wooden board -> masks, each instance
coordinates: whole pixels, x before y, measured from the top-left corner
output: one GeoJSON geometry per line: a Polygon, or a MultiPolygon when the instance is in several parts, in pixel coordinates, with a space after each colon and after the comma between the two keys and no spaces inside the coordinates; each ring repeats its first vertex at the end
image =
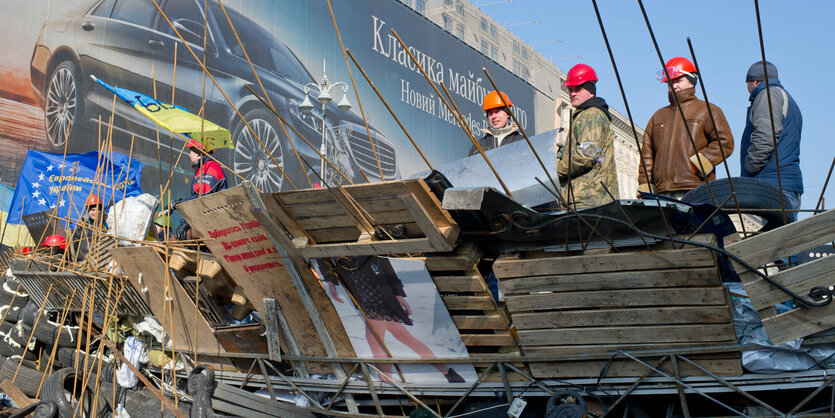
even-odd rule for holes
{"type": "Polygon", "coordinates": [[[710,323],[728,323],[731,319],[731,313],[725,304],[716,306],[660,307],[646,307],[623,309],[582,309],[513,314],[514,323],[517,329],[524,330],[547,328],[590,327],[605,326],[627,326],[669,324],[710,323]]]}
{"type": "MultiPolygon", "coordinates": [[[[792,298],[732,259],[732,264],[738,273],[753,304],[759,313],[765,329],[772,343],[779,344],[835,327],[835,305],[797,309],[777,315],[772,305],[792,298]]],[[[752,266],[759,267],[765,264],[816,246],[835,240],[835,211],[830,210],[796,222],[786,225],[771,231],[735,242],[726,246],[727,250],[752,266]]],[[[810,290],[816,286],[830,287],[835,279],[835,258],[827,257],[781,271],[771,276],[773,280],[794,292],[807,298],[810,290]]]]}
{"type": "Polygon", "coordinates": [[[197,308],[174,276],[168,273],[164,262],[152,247],[123,247],[111,249],[111,254],[116,258],[123,273],[127,275],[134,288],[139,290],[140,296],[150,308],[156,318],[169,333],[176,351],[199,351],[211,353],[226,353],[226,351],[213,335],[212,329],[202,316],[197,312],[197,308]],[[170,311],[166,299],[167,294],[171,299],[170,311]]]}
{"type": "Polygon", "coordinates": [[[524,347],[535,345],[605,344],[637,344],[649,341],[656,343],[675,343],[691,341],[698,341],[703,342],[707,345],[714,342],[728,340],[729,335],[733,335],[733,325],[729,323],[711,324],[659,325],[647,326],[603,327],[589,327],[523,330],[518,331],[520,342],[524,347]]]}
{"type": "Polygon", "coordinates": [[[710,250],[702,248],[693,248],[680,250],[662,250],[645,253],[638,256],[632,253],[623,253],[605,254],[594,256],[579,256],[557,257],[552,254],[548,257],[536,259],[515,259],[511,257],[501,257],[494,263],[493,270],[499,279],[507,278],[561,274],[580,274],[605,272],[634,271],[699,267],[710,267],[715,265],[714,256],[710,250]]]}
{"type": "Polygon", "coordinates": [[[720,305],[725,303],[724,287],[695,287],[691,288],[635,289],[596,291],[562,292],[529,295],[507,296],[507,307],[511,313],[554,309],[561,310],[574,308],[646,306],[687,306],[720,305]]]}
{"type": "Polygon", "coordinates": [[[683,287],[712,285],[721,286],[721,280],[714,266],[688,269],[664,269],[644,271],[624,271],[583,274],[581,278],[574,274],[547,275],[504,279],[500,281],[500,288],[505,295],[523,294],[546,291],[555,291],[610,290],[638,288],[683,287]]]}
{"type": "MultiPolygon", "coordinates": [[[[282,257],[272,241],[273,237],[260,223],[252,213],[253,207],[244,188],[239,186],[179,205],[179,209],[199,235],[209,238],[205,243],[235,283],[242,288],[244,295],[263,316],[264,312],[263,298],[275,299],[285,316],[292,335],[304,355],[326,357],[327,353],[300,296],[299,290],[308,292],[314,300],[337,350],[337,355],[350,357],[354,355],[350,342],[335,310],[323,290],[302,260],[282,257]],[[307,289],[297,289],[290,275],[291,268],[297,271],[305,282],[307,289]]],[[[311,372],[330,369],[329,365],[311,365],[311,372]]]]}
{"type": "Polygon", "coordinates": [[[271,214],[292,237],[293,251],[306,258],[314,258],[340,256],[384,255],[451,251],[460,230],[448,212],[441,209],[440,203],[422,180],[405,180],[356,185],[327,189],[311,189],[261,195],[271,214]],[[398,240],[377,240],[372,231],[379,226],[390,228],[396,225],[403,225],[410,238],[398,240]]]}

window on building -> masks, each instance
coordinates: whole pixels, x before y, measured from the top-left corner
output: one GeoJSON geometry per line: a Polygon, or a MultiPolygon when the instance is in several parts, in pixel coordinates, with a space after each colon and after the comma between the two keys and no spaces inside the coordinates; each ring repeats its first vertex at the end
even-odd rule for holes
{"type": "Polygon", "coordinates": [[[481,20],[481,30],[485,32],[489,31],[488,30],[488,24],[486,19],[482,17],[481,20]]]}
{"type": "Polygon", "coordinates": [[[493,38],[497,37],[497,29],[495,25],[493,24],[491,24],[490,27],[490,33],[493,38]]]}
{"type": "Polygon", "coordinates": [[[421,14],[425,14],[425,7],[426,1],[424,0],[416,0],[415,9],[417,11],[421,14]]]}
{"type": "Polygon", "coordinates": [[[444,30],[449,31],[447,32],[452,32],[452,20],[445,14],[442,15],[443,20],[443,24],[444,30]]]}
{"type": "Polygon", "coordinates": [[[493,60],[496,61],[498,60],[498,50],[496,47],[492,47],[491,45],[491,53],[490,55],[493,60]]]}
{"type": "Polygon", "coordinates": [[[489,50],[488,49],[488,44],[486,41],[482,40],[481,43],[481,50],[482,54],[487,55],[489,50]]]}
{"type": "Polygon", "coordinates": [[[517,40],[513,40],[513,52],[518,54],[520,51],[520,46],[518,41],[517,40]]]}
{"type": "Polygon", "coordinates": [[[451,6],[452,4],[452,0],[444,0],[444,4],[448,6],[451,6]]]}
{"type": "Polygon", "coordinates": [[[525,80],[530,80],[531,76],[530,72],[527,66],[522,66],[522,73],[521,77],[525,80]]]}
{"type": "Polygon", "coordinates": [[[515,61],[513,63],[513,73],[518,76],[522,75],[521,74],[521,65],[519,62],[515,61]]]}
{"type": "Polygon", "coordinates": [[[463,40],[464,36],[464,26],[460,24],[459,23],[456,27],[456,31],[455,34],[458,38],[463,40]]]}
{"type": "Polygon", "coordinates": [[[528,50],[526,47],[522,47],[521,50],[521,55],[523,59],[527,59],[528,57],[528,50]]]}
{"type": "Polygon", "coordinates": [[[456,12],[461,15],[464,15],[464,7],[463,2],[459,1],[456,4],[456,12]]]}

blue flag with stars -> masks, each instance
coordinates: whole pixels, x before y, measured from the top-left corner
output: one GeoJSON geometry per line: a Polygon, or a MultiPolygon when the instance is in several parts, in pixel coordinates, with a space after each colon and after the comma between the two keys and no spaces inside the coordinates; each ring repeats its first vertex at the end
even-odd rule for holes
{"type": "Polygon", "coordinates": [[[14,224],[22,224],[22,216],[57,208],[57,216],[65,219],[78,220],[85,214],[85,200],[92,193],[98,194],[104,204],[121,200],[125,197],[141,195],[140,178],[144,164],[119,153],[101,153],[97,151],[81,154],[52,154],[29,150],[20,173],[8,217],[8,222],[14,224]]]}

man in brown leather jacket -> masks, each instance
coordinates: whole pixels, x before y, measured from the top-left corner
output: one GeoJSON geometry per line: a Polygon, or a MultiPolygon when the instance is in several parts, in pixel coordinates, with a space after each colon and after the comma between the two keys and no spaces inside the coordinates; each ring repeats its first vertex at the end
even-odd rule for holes
{"type": "Polygon", "coordinates": [[[705,102],[696,98],[695,94],[696,74],[695,66],[687,59],[682,57],[674,57],[667,62],[667,72],[659,71],[659,79],[666,84],[668,72],[674,90],[668,93],[670,104],[656,111],[649,121],[645,130],[641,152],[644,164],[639,165],[638,192],[653,192],[679,199],[689,191],[705,182],[714,180],[716,176],[714,168],[732,153],[734,147],[732,134],[728,123],[720,108],[712,104],[710,106],[715,125],[711,119],[705,102]],[[683,124],[673,93],[678,99],[688,123],[683,124]],[[648,177],[644,169],[651,173],[650,179],[654,189],[650,190],[648,177]],[[688,128],[696,147],[695,151],[688,135],[688,128]]]}

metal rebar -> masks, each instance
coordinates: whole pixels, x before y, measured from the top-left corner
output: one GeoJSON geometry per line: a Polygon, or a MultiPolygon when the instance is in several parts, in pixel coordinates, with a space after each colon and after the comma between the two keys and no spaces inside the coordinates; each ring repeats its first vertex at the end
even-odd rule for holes
{"type": "Polygon", "coordinates": [[[766,60],[759,7],[759,0],[754,0],[755,10],[759,39],[760,50],[762,59],[762,63],[764,74],[764,80],[767,99],[769,109],[769,113],[772,135],[772,141],[774,149],[774,155],[776,170],[781,209],[783,209],[783,222],[787,224],[787,216],[785,212],[785,207],[780,170],[780,166],[776,130],[775,128],[772,102],[770,93],[769,76],[767,70],[766,60]]]}
{"type": "Polygon", "coordinates": [[[826,190],[834,168],[835,168],[835,156],[831,164],[824,184],[819,198],[815,207],[815,213],[818,213],[820,207],[821,212],[823,209],[823,205],[824,194],[826,190]]]}

